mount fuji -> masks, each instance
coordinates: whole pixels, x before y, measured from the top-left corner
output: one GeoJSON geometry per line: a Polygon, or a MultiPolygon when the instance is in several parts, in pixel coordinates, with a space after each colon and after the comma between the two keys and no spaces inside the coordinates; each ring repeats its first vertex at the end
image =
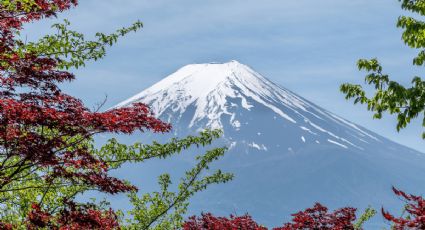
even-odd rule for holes
{"type": "MultiPolygon", "coordinates": [[[[190,206],[190,214],[198,214],[203,211],[218,215],[241,214],[249,213],[260,223],[269,226],[276,226],[291,219],[291,214],[320,202],[332,209],[351,205],[361,211],[370,205],[377,209],[382,207],[400,213],[403,205],[392,193],[391,186],[395,186],[409,193],[420,194],[425,190],[425,154],[396,143],[325,110],[292,92],[272,82],[249,67],[236,61],[225,63],[215,63],[187,65],[149,88],[121,103],[117,107],[131,106],[133,102],[143,102],[150,106],[155,115],[173,125],[173,132],[170,136],[185,136],[207,128],[224,130],[224,135],[220,141],[229,147],[227,154],[213,166],[235,174],[235,179],[227,184],[213,186],[193,199],[190,206]]],[[[176,158],[166,167],[177,168],[190,163],[184,156],[176,158]]],[[[137,175],[143,172],[138,167],[129,169],[131,175],[137,175]]],[[[383,222],[379,214],[370,224],[383,222]]],[[[153,166],[146,169],[158,168],[153,166]]],[[[142,186],[149,187],[149,183],[142,186]]]]}

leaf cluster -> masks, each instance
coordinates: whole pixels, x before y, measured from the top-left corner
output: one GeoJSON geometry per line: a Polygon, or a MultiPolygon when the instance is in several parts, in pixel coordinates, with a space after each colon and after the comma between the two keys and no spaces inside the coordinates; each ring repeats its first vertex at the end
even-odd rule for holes
{"type": "MultiPolygon", "coordinates": [[[[209,185],[229,182],[234,176],[229,173],[224,173],[220,170],[208,174],[210,164],[219,159],[225,153],[226,147],[210,149],[197,157],[197,162],[191,169],[187,170],[177,185],[177,192],[171,189],[172,181],[170,175],[166,174],[161,175],[158,180],[161,189],[155,192],[140,194],[133,192],[127,193],[133,208],[129,212],[129,218],[121,219],[121,228],[126,229],[176,229],[181,227],[189,204],[189,199],[196,193],[206,189],[209,185]]],[[[78,195],[91,191],[97,191],[97,187],[76,181],[70,183],[59,178],[47,183],[42,177],[49,174],[48,170],[35,172],[24,179],[10,184],[10,190],[1,192],[0,197],[3,207],[0,211],[0,222],[9,223],[15,227],[25,229],[27,214],[32,210],[31,205],[35,203],[48,213],[54,214],[61,211],[65,201],[72,200],[78,195]]],[[[117,169],[126,163],[141,163],[151,159],[165,159],[194,147],[208,146],[223,133],[219,130],[204,130],[197,135],[183,138],[175,138],[164,144],[156,142],[149,144],[136,143],[132,145],[124,145],[113,139],[99,149],[94,148],[94,139],[87,139],[79,144],[89,148],[91,153],[109,163],[112,169],[117,169]]],[[[108,210],[109,206],[107,202],[103,201],[97,204],[97,208],[101,210],[108,210]]],[[[116,213],[122,213],[119,209],[116,213]]]]}
{"type": "Polygon", "coordinates": [[[101,33],[99,32],[94,35],[96,39],[87,41],[83,34],[69,29],[70,23],[66,18],[63,23],[57,23],[51,26],[56,32],[55,34],[47,35],[35,42],[26,43],[22,42],[18,49],[20,54],[29,53],[37,54],[36,56],[54,58],[59,60],[58,68],[61,69],[77,68],[85,66],[86,62],[91,60],[96,61],[105,57],[106,53],[106,48],[115,44],[119,38],[124,36],[131,32],[135,32],[143,27],[143,23],[140,21],[136,21],[130,26],[119,29],[115,32],[110,34],[101,33]]]}
{"type": "Polygon", "coordinates": [[[171,180],[169,174],[164,174],[159,177],[159,184],[161,188],[159,192],[148,193],[139,197],[134,193],[130,194],[130,199],[135,209],[129,212],[132,218],[126,220],[128,224],[125,228],[130,229],[141,229],[145,230],[150,229],[160,230],[165,229],[177,229],[181,228],[184,220],[183,217],[187,210],[189,204],[188,200],[195,194],[206,189],[209,185],[223,183],[230,181],[234,176],[229,173],[223,173],[220,169],[211,174],[206,176],[201,176],[203,172],[209,169],[209,165],[224,154],[225,148],[217,148],[206,152],[204,155],[198,157],[198,162],[192,169],[187,171],[181,179],[176,192],[170,191],[171,180]]]}
{"type": "MultiPolygon", "coordinates": [[[[367,96],[366,91],[361,85],[348,83],[341,85],[340,89],[345,95],[346,99],[354,98],[354,104],[358,103],[367,105],[367,109],[374,112],[373,118],[381,119],[384,112],[396,115],[398,121],[396,127],[398,131],[407,126],[414,118],[422,117],[422,126],[425,127],[425,82],[420,76],[413,76],[410,86],[402,86],[399,82],[391,80],[389,75],[383,73],[383,68],[377,59],[360,59],[357,63],[359,70],[363,70],[368,73],[365,77],[365,83],[374,88],[373,96],[367,96]]],[[[423,66],[425,61],[425,22],[410,16],[399,16],[397,23],[397,27],[403,29],[402,39],[409,47],[420,50],[418,54],[413,60],[413,65],[418,66],[423,66]]],[[[403,9],[419,14],[421,16],[425,16],[425,1],[421,0],[400,0],[403,9]]],[[[425,140],[425,131],[421,135],[425,140]]]]}

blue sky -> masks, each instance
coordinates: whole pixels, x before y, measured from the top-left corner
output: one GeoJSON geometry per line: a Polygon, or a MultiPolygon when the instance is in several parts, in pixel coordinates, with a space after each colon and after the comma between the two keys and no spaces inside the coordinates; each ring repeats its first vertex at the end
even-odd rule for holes
{"type": "MultiPolygon", "coordinates": [[[[144,28],[136,34],[131,34],[109,49],[107,57],[99,62],[88,64],[86,68],[75,71],[78,80],[63,86],[64,90],[83,99],[86,104],[91,107],[108,95],[107,108],[141,91],[186,64],[209,62],[225,62],[231,60],[237,60],[250,66],[268,78],[332,112],[393,140],[421,151],[425,153],[425,143],[420,137],[422,130],[421,123],[418,119],[408,128],[399,133],[395,131],[395,117],[386,116],[381,120],[373,120],[371,113],[361,106],[354,106],[351,102],[347,102],[339,91],[339,85],[344,82],[363,83],[364,74],[357,71],[356,64],[357,59],[378,57],[384,66],[384,71],[391,74],[393,79],[408,84],[413,75],[421,75],[423,68],[412,67],[411,63],[416,51],[406,48],[401,39],[401,31],[395,27],[397,16],[407,13],[401,11],[398,0],[316,0],[206,0],[202,1],[190,0],[171,1],[157,0],[153,1],[143,0],[80,0],[80,6],[60,16],[58,20],[67,18],[71,21],[73,29],[80,31],[90,37],[96,32],[111,32],[138,19],[144,23],[144,28]]],[[[54,20],[30,25],[25,35],[31,40],[50,31],[49,26],[54,20]]]]}

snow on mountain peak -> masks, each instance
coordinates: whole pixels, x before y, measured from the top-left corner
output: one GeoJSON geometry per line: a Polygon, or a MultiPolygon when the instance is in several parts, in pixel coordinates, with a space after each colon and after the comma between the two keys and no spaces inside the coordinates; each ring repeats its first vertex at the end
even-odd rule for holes
{"type": "Polygon", "coordinates": [[[177,94],[182,90],[187,91],[189,95],[192,99],[196,99],[205,97],[214,90],[221,84],[234,80],[241,80],[246,77],[245,81],[254,80],[255,82],[255,76],[252,75],[253,70],[248,67],[236,61],[231,61],[226,63],[189,64],[183,67],[174,73],[160,81],[151,87],[129,99],[119,104],[118,106],[124,106],[135,101],[137,101],[148,96],[165,90],[170,93],[173,89],[177,94]]]}
{"type": "Polygon", "coordinates": [[[292,106],[301,107],[305,110],[302,100],[288,91],[278,87],[267,79],[247,66],[242,64],[237,61],[231,61],[226,63],[191,64],[183,67],[174,73],[149,88],[121,103],[116,107],[123,107],[139,101],[149,104],[156,115],[161,116],[166,110],[171,108],[173,112],[178,112],[183,113],[192,103],[196,103],[196,112],[192,120],[191,125],[198,120],[208,118],[210,121],[208,126],[211,128],[221,128],[220,118],[222,114],[227,112],[226,105],[226,97],[235,98],[240,98],[242,101],[242,107],[248,110],[253,106],[247,103],[247,96],[271,109],[278,114],[293,123],[297,122],[288,116],[270,102],[279,100],[292,106]]]}
{"type": "Polygon", "coordinates": [[[335,134],[343,126],[351,130],[358,139],[365,136],[377,140],[373,135],[351,123],[318,107],[288,90],[275,84],[249,67],[236,61],[231,61],[226,63],[193,64],[185,66],[142,92],[117,105],[116,107],[124,107],[136,102],[142,102],[149,105],[156,116],[174,123],[184,116],[185,121],[189,120],[188,128],[197,127],[201,129],[208,128],[224,128],[223,122],[232,126],[234,130],[239,130],[247,121],[242,125],[241,120],[241,115],[255,107],[261,111],[267,110],[274,113],[274,119],[279,118],[311,135],[322,133],[334,143],[338,141],[353,147],[358,147],[348,140],[335,134]],[[231,120],[223,120],[223,115],[227,115],[231,120]]]}

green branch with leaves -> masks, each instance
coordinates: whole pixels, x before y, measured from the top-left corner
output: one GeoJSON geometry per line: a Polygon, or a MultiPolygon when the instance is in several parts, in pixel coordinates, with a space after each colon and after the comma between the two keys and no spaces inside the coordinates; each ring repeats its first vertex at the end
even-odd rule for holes
{"type": "MultiPolygon", "coordinates": [[[[414,118],[422,118],[422,126],[425,127],[425,82],[420,76],[413,76],[410,86],[404,86],[398,82],[391,80],[389,75],[383,73],[383,68],[377,59],[360,59],[357,64],[359,69],[368,72],[365,78],[365,83],[374,88],[373,96],[367,96],[366,90],[360,84],[352,84],[348,83],[341,85],[340,89],[345,95],[345,99],[354,99],[354,103],[366,104],[368,110],[374,112],[373,118],[381,119],[384,112],[396,115],[398,120],[396,127],[398,131],[406,127],[414,118]]],[[[397,27],[403,29],[402,39],[410,48],[419,49],[419,53],[413,60],[413,65],[418,66],[423,66],[425,61],[425,22],[410,16],[402,16],[398,18],[397,27]]],[[[425,1],[421,0],[400,0],[402,3],[402,9],[417,13],[421,16],[425,16],[425,1]]],[[[425,139],[425,132],[423,132],[421,137],[425,139]]]]}

